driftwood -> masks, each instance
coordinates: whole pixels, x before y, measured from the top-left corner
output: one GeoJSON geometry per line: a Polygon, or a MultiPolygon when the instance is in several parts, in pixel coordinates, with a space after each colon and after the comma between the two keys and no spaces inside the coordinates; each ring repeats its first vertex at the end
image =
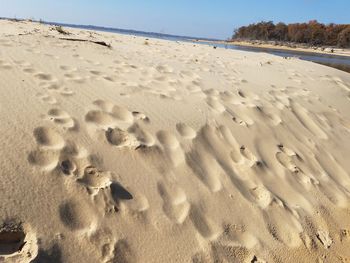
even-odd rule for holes
{"type": "Polygon", "coordinates": [[[71,38],[60,38],[58,39],[70,41],[84,42],[88,42],[93,43],[99,45],[105,46],[106,47],[111,48],[111,45],[106,43],[107,42],[101,41],[96,41],[83,39],[71,38]]]}

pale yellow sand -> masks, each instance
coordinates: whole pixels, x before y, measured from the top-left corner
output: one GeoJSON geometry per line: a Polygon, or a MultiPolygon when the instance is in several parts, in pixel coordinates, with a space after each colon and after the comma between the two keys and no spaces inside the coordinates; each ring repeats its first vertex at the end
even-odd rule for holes
{"type": "Polygon", "coordinates": [[[0,261],[11,262],[227,262],[343,262],[350,259],[349,243],[350,217],[349,203],[350,191],[350,75],[331,68],[295,59],[289,60],[270,55],[219,49],[187,43],[180,43],[137,37],[68,29],[73,34],[67,37],[104,41],[112,45],[112,49],[91,43],[60,40],[62,36],[48,26],[33,23],[0,21],[0,231],[0,261]]]}

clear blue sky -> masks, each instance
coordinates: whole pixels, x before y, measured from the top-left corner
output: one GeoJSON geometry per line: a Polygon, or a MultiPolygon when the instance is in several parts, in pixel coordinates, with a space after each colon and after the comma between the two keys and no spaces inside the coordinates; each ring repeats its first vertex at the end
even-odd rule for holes
{"type": "Polygon", "coordinates": [[[231,36],[234,28],[250,23],[265,20],[289,22],[302,22],[316,19],[324,23],[350,23],[350,0],[244,0],[240,1],[232,0],[0,0],[0,16],[10,17],[44,19],[42,20],[79,24],[87,24],[165,33],[182,35],[219,38],[226,38],[231,36]]]}

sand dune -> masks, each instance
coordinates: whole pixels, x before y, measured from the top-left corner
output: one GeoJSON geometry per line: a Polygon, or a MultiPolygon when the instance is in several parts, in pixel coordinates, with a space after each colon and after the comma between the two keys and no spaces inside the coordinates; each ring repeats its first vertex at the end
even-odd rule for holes
{"type": "Polygon", "coordinates": [[[0,179],[0,261],[9,262],[201,262],[347,262],[350,258],[350,216],[349,212],[350,176],[350,75],[334,69],[296,59],[287,60],[272,55],[211,48],[207,46],[153,39],[115,34],[69,29],[70,37],[109,43],[112,49],[89,42],[74,42],[61,39],[59,33],[48,26],[29,22],[0,21],[0,179]]]}

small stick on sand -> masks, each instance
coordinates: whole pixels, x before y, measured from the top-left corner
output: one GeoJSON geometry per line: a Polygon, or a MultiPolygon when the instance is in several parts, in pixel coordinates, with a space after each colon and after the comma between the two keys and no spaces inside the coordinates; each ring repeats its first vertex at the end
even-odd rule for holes
{"type": "Polygon", "coordinates": [[[110,48],[111,48],[111,45],[106,43],[107,42],[101,41],[95,41],[83,39],[69,38],[58,38],[62,40],[72,41],[87,42],[89,42],[100,45],[110,48]]]}

